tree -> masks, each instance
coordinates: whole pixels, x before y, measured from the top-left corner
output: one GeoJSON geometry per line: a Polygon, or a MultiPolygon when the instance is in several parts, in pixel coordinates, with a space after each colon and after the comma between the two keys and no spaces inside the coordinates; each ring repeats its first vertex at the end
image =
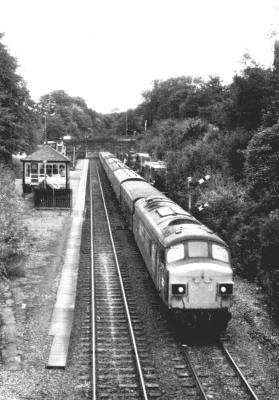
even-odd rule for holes
{"type": "Polygon", "coordinates": [[[201,81],[200,79],[194,79],[190,77],[181,76],[183,77],[173,78],[163,81],[155,80],[153,83],[153,89],[143,93],[145,113],[144,114],[145,118],[148,122],[148,126],[151,126],[153,120],[174,118],[175,119],[180,118],[180,105],[187,97],[191,93],[196,90],[201,81]]]}
{"type": "Polygon", "coordinates": [[[38,120],[33,110],[34,104],[31,99],[29,93],[23,80],[16,72],[17,66],[17,62],[15,58],[11,56],[6,48],[1,42],[3,34],[0,34],[0,121],[0,147],[4,149],[7,153],[11,154],[15,152],[20,152],[31,149],[37,140],[36,130],[38,126],[38,120]]]}
{"type": "Polygon", "coordinates": [[[48,140],[59,140],[65,135],[69,135],[75,138],[84,140],[98,134],[103,134],[105,130],[104,121],[103,123],[104,118],[99,114],[87,107],[85,100],[80,97],[72,97],[62,90],[57,90],[45,95],[43,95],[37,105],[37,109],[43,118],[42,123],[46,117],[46,122],[47,136],[48,140]]]}
{"type": "Polygon", "coordinates": [[[227,123],[226,124],[229,129],[233,129],[237,127],[242,127],[246,129],[251,130],[258,128],[261,124],[263,115],[263,111],[267,106],[268,99],[271,93],[271,86],[270,81],[271,75],[271,71],[258,67],[247,67],[241,75],[234,76],[233,82],[229,88],[229,95],[230,101],[228,101],[225,110],[227,123]]]}
{"type": "Polygon", "coordinates": [[[279,41],[276,41],[274,47],[274,55],[273,68],[270,75],[270,88],[269,95],[267,99],[266,105],[263,111],[262,122],[265,127],[269,127],[279,122],[279,41]]]}

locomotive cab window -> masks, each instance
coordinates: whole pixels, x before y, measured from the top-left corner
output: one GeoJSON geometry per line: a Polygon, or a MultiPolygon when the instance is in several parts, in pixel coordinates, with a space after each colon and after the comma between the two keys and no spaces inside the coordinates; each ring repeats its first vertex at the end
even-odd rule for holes
{"type": "Polygon", "coordinates": [[[177,261],[184,259],[184,244],[178,244],[174,246],[172,246],[170,247],[167,252],[167,262],[169,263],[177,261]]]}
{"type": "Polygon", "coordinates": [[[226,248],[218,244],[212,244],[212,255],[213,259],[221,261],[227,263],[229,262],[229,254],[226,248]]]}
{"type": "Polygon", "coordinates": [[[189,241],[188,244],[188,255],[190,258],[194,258],[203,257],[205,258],[209,256],[208,243],[204,241],[189,241]]]}

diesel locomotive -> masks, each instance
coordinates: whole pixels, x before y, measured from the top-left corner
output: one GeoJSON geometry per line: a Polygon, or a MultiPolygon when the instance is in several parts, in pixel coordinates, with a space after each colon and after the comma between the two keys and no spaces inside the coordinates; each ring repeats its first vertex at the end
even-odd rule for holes
{"type": "Polygon", "coordinates": [[[233,274],[228,246],[223,240],[181,207],[144,180],[143,178],[117,159],[110,153],[100,152],[99,157],[135,239],[157,291],[166,307],[177,313],[182,313],[190,324],[195,325],[211,324],[219,329],[224,329],[231,317],[230,309],[232,305],[233,289],[233,274]]]}

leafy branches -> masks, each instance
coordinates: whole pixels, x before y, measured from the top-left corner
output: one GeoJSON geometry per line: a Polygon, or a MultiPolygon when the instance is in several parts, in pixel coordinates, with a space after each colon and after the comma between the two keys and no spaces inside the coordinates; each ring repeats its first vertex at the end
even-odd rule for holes
{"type": "Polygon", "coordinates": [[[0,223],[1,227],[0,232],[0,260],[6,260],[10,257],[16,254],[22,254],[24,250],[26,232],[26,228],[21,224],[22,206],[21,200],[16,196],[13,177],[11,172],[6,169],[1,169],[0,174],[0,223]]]}

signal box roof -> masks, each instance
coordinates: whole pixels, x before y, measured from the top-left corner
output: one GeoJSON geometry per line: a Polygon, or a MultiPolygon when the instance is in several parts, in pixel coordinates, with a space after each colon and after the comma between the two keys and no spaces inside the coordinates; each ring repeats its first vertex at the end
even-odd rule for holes
{"type": "Polygon", "coordinates": [[[53,162],[61,162],[70,163],[71,161],[69,158],[63,155],[50,146],[45,144],[44,144],[36,151],[27,156],[24,160],[20,160],[26,162],[31,162],[29,161],[36,162],[40,162],[44,161],[53,162]]]}

